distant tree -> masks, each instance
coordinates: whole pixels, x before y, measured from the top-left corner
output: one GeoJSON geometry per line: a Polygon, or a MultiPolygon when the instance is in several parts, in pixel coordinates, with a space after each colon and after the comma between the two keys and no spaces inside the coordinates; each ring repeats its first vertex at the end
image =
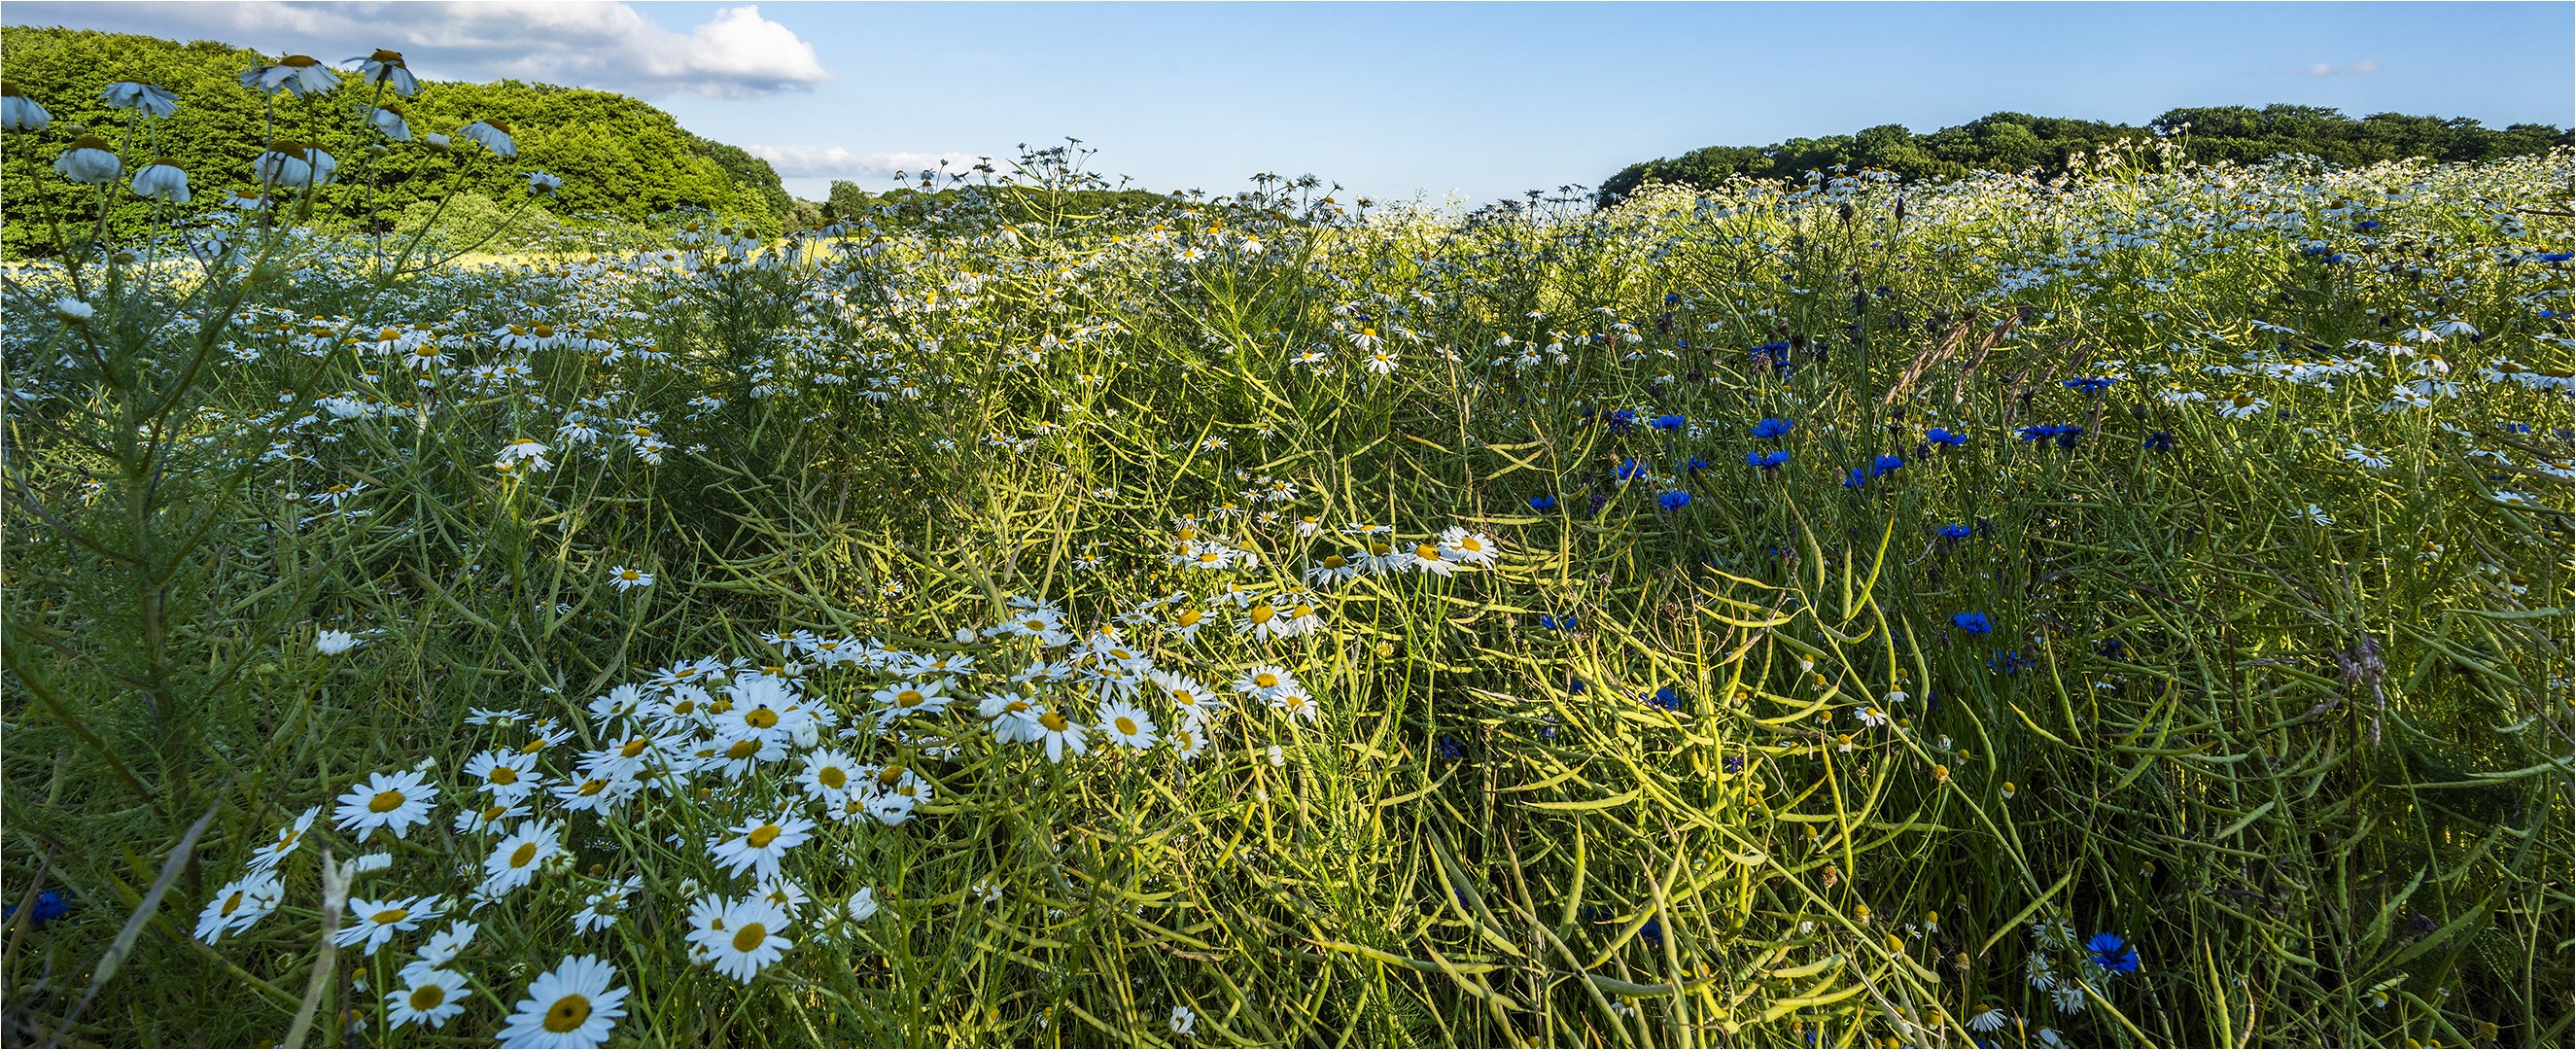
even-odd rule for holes
{"type": "Polygon", "coordinates": [[[1710,146],[1667,158],[1630,164],[1599,184],[1597,200],[1606,206],[1650,181],[1713,187],[1734,176],[1797,177],[1810,170],[1875,168],[1912,180],[1959,178],[1977,169],[2016,172],[2035,169],[2043,178],[2064,174],[2070,156],[2116,142],[2189,126],[2181,141],[2191,159],[2252,163],[2287,153],[2310,155],[2342,165],[2415,157],[2447,161],[2477,161],[2539,153],[2576,142],[2566,128],[2520,123],[2498,131],[2470,119],[2378,114],[2356,120],[2324,107],[2278,104],[2257,109],[2243,106],[2195,107],[2170,110],[2145,127],[2002,111],[1919,136],[1898,125],[1880,125],[1849,136],[1792,139],[1766,147],[1710,146]]]}

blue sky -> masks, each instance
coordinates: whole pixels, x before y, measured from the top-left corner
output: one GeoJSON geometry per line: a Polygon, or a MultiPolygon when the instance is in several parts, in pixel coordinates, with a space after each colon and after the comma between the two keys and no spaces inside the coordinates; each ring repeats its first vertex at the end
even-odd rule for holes
{"type": "Polygon", "coordinates": [[[2282,102],[2475,118],[2490,123],[2576,124],[2576,5],[2561,3],[1470,4],[686,3],[64,3],[18,0],[0,9],[7,22],[148,32],[335,59],[390,45],[427,76],[474,80],[512,76],[623,91],[650,99],[695,132],[769,157],[799,196],[818,197],[836,176],[882,188],[892,170],[1078,137],[1099,150],[1095,165],[1151,189],[1237,190],[1253,172],[1314,173],[1378,198],[1479,203],[1533,188],[1596,183],[1626,163],[1713,144],[1759,144],[1894,123],[1925,132],[1999,110],[2139,123],[2176,106],[2282,102]]]}

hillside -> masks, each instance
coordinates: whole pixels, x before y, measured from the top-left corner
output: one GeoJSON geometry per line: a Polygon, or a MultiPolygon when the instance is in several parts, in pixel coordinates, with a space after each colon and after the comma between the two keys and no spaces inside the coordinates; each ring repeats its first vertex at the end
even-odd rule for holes
{"type": "Polygon", "coordinates": [[[1912,180],[1958,178],[1975,170],[2064,172],[2067,156],[2116,140],[2154,137],[2160,130],[2180,130],[2180,140],[2192,160],[2251,162],[2286,153],[2303,154],[2346,166],[2418,156],[2447,161],[2476,161],[2537,154],[2572,140],[2566,128],[2520,123],[2497,131],[2474,120],[2382,113],[2355,120],[2329,108],[2276,104],[2259,109],[2237,106],[2174,109],[2143,126],[2002,112],[1928,134],[1914,134],[1901,125],[1881,125],[1849,135],[1794,139],[1766,146],[1709,146],[1672,157],[1631,164],[1602,183],[1597,194],[1603,203],[1613,202],[1650,180],[1710,187],[1736,174],[1758,177],[1792,176],[1839,165],[1888,171],[1912,180]]]}
{"type": "MultiPolygon", "coordinates": [[[[424,148],[395,149],[378,159],[371,179],[355,120],[370,94],[355,74],[342,74],[344,88],[310,100],[282,94],[272,116],[267,97],[238,83],[239,72],[278,57],[211,41],[181,43],[149,36],[13,26],[0,29],[0,74],[52,113],[53,127],[40,136],[12,135],[9,145],[40,163],[13,159],[0,186],[0,198],[13,220],[0,236],[13,257],[46,243],[45,215],[67,215],[85,195],[44,168],[71,139],[84,132],[121,143],[130,113],[109,108],[100,95],[109,84],[133,79],[175,93],[178,110],[136,133],[155,136],[162,157],[188,172],[195,200],[183,213],[218,207],[226,189],[251,187],[251,162],[270,138],[317,141],[342,161],[342,179],[324,198],[335,213],[356,217],[363,194],[376,195],[363,209],[369,215],[399,215],[406,206],[438,196],[452,178],[463,190],[506,205],[522,198],[527,170],[544,170],[564,180],[560,192],[538,204],[556,216],[640,220],[678,209],[705,209],[762,229],[775,229],[797,209],[770,165],[732,146],[705,140],[681,128],[670,115],[639,100],[608,92],[529,83],[425,83],[414,98],[395,100],[414,131],[450,134],[467,121],[498,118],[512,125],[521,154],[514,164],[473,148],[441,154],[424,148]]],[[[150,208],[129,198],[111,217],[117,233],[136,234],[149,220],[150,208]]]]}

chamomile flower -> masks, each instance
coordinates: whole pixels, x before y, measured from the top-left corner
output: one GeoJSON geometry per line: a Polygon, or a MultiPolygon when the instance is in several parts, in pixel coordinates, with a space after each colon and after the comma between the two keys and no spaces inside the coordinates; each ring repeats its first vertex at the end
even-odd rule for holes
{"type": "Polygon", "coordinates": [[[249,868],[254,872],[264,872],[274,869],[279,862],[296,851],[319,814],[320,806],[305,809],[294,821],[279,830],[278,834],[254,851],[249,861],[249,868]]]}
{"type": "Polygon", "coordinates": [[[228,935],[243,932],[277,907],[283,896],[282,882],[272,872],[256,871],[219,888],[201,911],[195,933],[197,939],[211,944],[228,935]]]}
{"type": "Polygon", "coordinates": [[[546,861],[564,853],[559,827],[539,821],[528,821],[521,824],[518,830],[498,843],[484,864],[485,880],[479,890],[485,898],[498,898],[528,884],[546,861]]]}
{"type": "Polygon", "coordinates": [[[460,956],[479,931],[479,924],[461,920],[452,920],[449,925],[425,941],[417,954],[417,963],[433,966],[445,966],[460,956]]]}
{"type": "Polygon", "coordinates": [[[576,932],[586,934],[614,926],[630,897],[641,890],[642,884],[639,877],[629,876],[624,879],[610,884],[585,896],[582,908],[574,913],[573,920],[576,932]]]}
{"type": "Polygon", "coordinates": [[[1296,678],[1284,668],[1268,664],[1256,664],[1235,679],[1231,686],[1238,692],[1270,702],[1282,691],[1296,690],[1299,686],[1296,678]]]}
{"type": "Polygon", "coordinates": [[[1035,716],[1038,737],[1034,742],[1042,745],[1050,762],[1061,762],[1067,751],[1077,756],[1088,751],[1087,727],[1068,718],[1059,711],[1043,710],[1035,716]]]}
{"type": "Polygon", "coordinates": [[[424,774],[413,769],[390,774],[377,773],[339,798],[334,825],[361,839],[377,828],[389,830],[398,838],[403,838],[412,827],[427,823],[440,789],[426,780],[424,774]]]}
{"type": "Polygon", "coordinates": [[[1292,686],[1277,691],[1268,698],[1271,706],[1293,717],[1312,723],[1320,719],[1320,709],[1311,696],[1302,687],[1292,686]]]}
{"type": "Polygon", "coordinates": [[[773,818],[754,818],[746,821],[730,836],[709,840],[709,848],[720,867],[737,876],[751,871],[758,882],[780,877],[780,861],[788,850],[807,841],[815,826],[812,821],[793,815],[781,815],[773,818]]]}
{"type": "Polygon", "coordinates": [[[611,569],[610,583],[621,592],[653,585],[655,577],[650,573],[626,566],[618,566],[611,569]]]}
{"type": "Polygon", "coordinates": [[[538,758],[535,754],[506,749],[495,749],[479,753],[468,759],[464,767],[464,774],[470,783],[489,792],[495,801],[506,803],[525,797],[543,785],[546,777],[536,769],[538,758]]]}
{"type": "Polygon", "coordinates": [[[943,692],[949,681],[943,677],[926,681],[899,682],[874,692],[871,698],[882,706],[877,715],[880,726],[889,725],[904,717],[917,714],[930,715],[941,713],[953,698],[943,692]]]}
{"type": "Polygon", "coordinates": [[[414,964],[404,968],[399,975],[402,986],[386,994],[384,1004],[393,1028],[411,1025],[433,1029],[439,1028],[465,1009],[470,994],[467,979],[462,975],[433,966],[414,964]]]}
{"type": "Polygon", "coordinates": [[[340,947],[364,946],[365,955],[373,955],[396,934],[414,930],[422,924],[443,914],[444,908],[436,896],[425,895],[411,898],[397,898],[378,901],[351,897],[347,902],[346,924],[336,931],[332,940],[340,947]]]}
{"type": "Polygon", "coordinates": [[[1482,533],[1471,532],[1464,527],[1454,526],[1443,532],[1438,541],[1439,554],[1443,559],[1463,565],[1490,566],[1495,561],[1495,545],[1492,538],[1482,533]]]}
{"type": "Polygon", "coordinates": [[[809,799],[828,805],[836,804],[846,797],[858,775],[858,765],[847,755],[835,749],[820,749],[807,754],[797,782],[809,799]]]}
{"type": "Polygon", "coordinates": [[[1149,714],[1142,708],[1124,701],[1113,701],[1100,706],[1098,727],[1111,741],[1138,750],[1149,749],[1157,738],[1157,727],[1149,714]]]}
{"type": "Polygon", "coordinates": [[[723,903],[718,910],[693,909],[693,917],[708,916],[704,924],[694,923],[689,935],[692,958],[745,985],[762,970],[782,957],[793,944],[779,933],[794,922],[781,906],[758,896],[723,903]]]}
{"type": "Polygon", "coordinates": [[[534,979],[497,1037],[501,1047],[535,1050],[579,1050],[602,1044],[625,1013],[622,1007],[629,989],[610,986],[618,975],[613,966],[593,956],[566,956],[556,969],[534,979]]]}

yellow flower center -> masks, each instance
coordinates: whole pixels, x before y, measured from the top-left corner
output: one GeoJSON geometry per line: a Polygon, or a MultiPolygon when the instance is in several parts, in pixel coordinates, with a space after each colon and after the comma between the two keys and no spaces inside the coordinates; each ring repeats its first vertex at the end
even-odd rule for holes
{"type": "Polygon", "coordinates": [[[584,995],[572,994],[557,1000],[547,1011],[542,1025],[547,1031],[559,1034],[574,1031],[585,1023],[591,1012],[590,1002],[584,995]]]}
{"type": "Polygon", "coordinates": [[[1424,561],[1436,561],[1440,560],[1438,547],[1428,544],[1422,544],[1417,546],[1415,553],[1418,558],[1424,561]]]}
{"type": "Polygon", "coordinates": [[[737,741],[728,747],[725,753],[728,759],[737,760],[748,758],[755,754],[759,748],[756,741],[746,739],[737,741]]]}
{"type": "Polygon", "coordinates": [[[747,924],[734,935],[733,946],[737,952],[748,953],[758,949],[765,943],[767,933],[763,924],[755,922],[747,924]]]}
{"type": "Polygon", "coordinates": [[[895,699],[896,705],[903,708],[909,708],[919,705],[924,701],[924,697],[918,690],[906,689],[897,694],[895,699]]]}
{"type": "Polygon", "coordinates": [[[1324,568],[1335,570],[1342,568],[1348,561],[1340,554],[1334,554],[1326,557],[1322,563],[1324,568]]]}
{"type": "Polygon", "coordinates": [[[1130,717],[1122,715],[1113,720],[1118,732],[1124,735],[1133,736],[1138,734],[1139,730],[1137,723],[1130,717]]]}
{"type": "Polygon", "coordinates": [[[763,824],[746,835],[746,842],[753,848],[766,848],[783,833],[783,829],[773,824],[763,824]]]}
{"type": "Polygon", "coordinates": [[[1175,617],[1175,621],[1179,626],[1188,627],[1196,625],[1204,617],[1204,611],[1194,608],[1184,610],[1175,617]]]}
{"type": "Polygon", "coordinates": [[[380,925],[390,925],[400,922],[408,917],[408,908],[393,908],[380,911],[369,917],[370,921],[380,925]]]}
{"type": "Polygon", "coordinates": [[[1253,605],[1248,614],[1250,622],[1256,625],[1267,623],[1275,614],[1274,608],[1266,603],[1253,605]]]}
{"type": "Polygon", "coordinates": [[[1482,545],[1476,537],[1468,536],[1460,539],[1458,543],[1459,549],[1470,552],[1482,552],[1482,545]]]}
{"type": "Polygon", "coordinates": [[[1068,727],[1069,722],[1062,714],[1051,711],[1039,716],[1038,721],[1049,732],[1061,733],[1068,727]]]}
{"type": "Polygon", "coordinates": [[[487,777],[489,783],[496,785],[509,785],[515,783],[518,778],[518,773],[514,768],[506,765],[497,765],[492,768],[487,777]]]}
{"type": "Polygon", "coordinates": [[[838,767],[826,767],[818,773],[818,781],[827,787],[837,790],[846,786],[847,780],[847,773],[838,767]]]}
{"type": "Polygon", "coordinates": [[[537,845],[532,842],[523,844],[511,855],[508,866],[514,869],[524,867],[531,863],[538,851],[537,845]]]}
{"type": "Polygon", "coordinates": [[[1253,681],[1257,688],[1267,689],[1276,687],[1279,683],[1278,675],[1267,672],[1263,672],[1253,676],[1253,681]]]}
{"type": "Polygon", "coordinates": [[[445,991],[441,986],[431,983],[415,987],[409,998],[410,1007],[416,1011],[426,1011],[434,1009],[443,1004],[445,997],[445,991]]]}
{"type": "Polygon", "coordinates": [[[239,908],[245,898],[245,891],[236,890],[227,897],[219,912],[221,916],[228,917],[239,908]]]}
{"type": "Polygon", "coordinates": [[[373,797],[368,807],[371,812],[380,814],[391,812],[403,806],[406,800],[402,792],[395,790],[388,790],[379,793],[373,797]]]}
{"type": "Polygon", "coordinates": [[[607,781],[599,778],[594,778],[585,781],[579,790],[579,794],[586,797],[596,795],[602,792],[607,785],[607,781]]]}
{"type": "Polygon", "coordinates": [[[625,744],[620,750],[621,757],[628,758],[638,757],[651,743],[648,738],[638,737],[625,744]]]}
{"type": "Polygon", "coordinates": [[[757,729],[767,729],[776,726],[779,720],[778,713],[764,706],[747,713],[744,719],[745,723],[757,729]]]}

